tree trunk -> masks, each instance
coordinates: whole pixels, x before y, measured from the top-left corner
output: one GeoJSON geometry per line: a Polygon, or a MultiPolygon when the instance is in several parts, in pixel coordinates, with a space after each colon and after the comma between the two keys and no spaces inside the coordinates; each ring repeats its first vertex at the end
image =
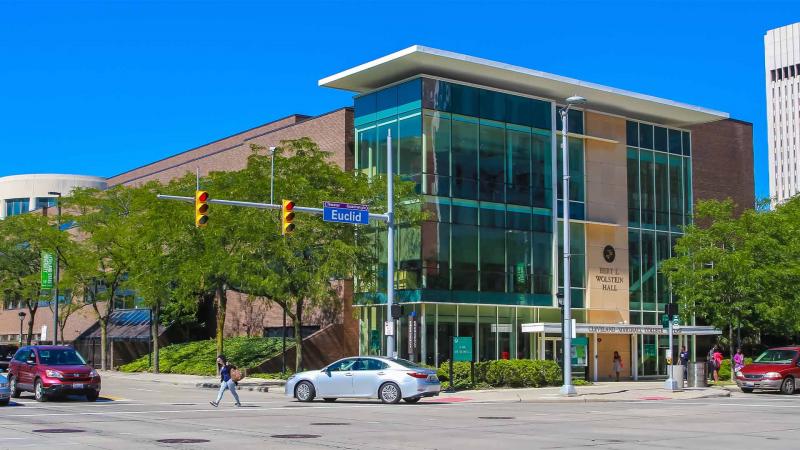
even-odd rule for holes
{"type": "Polygon", "coordinates": [[[733,337],[733,321],[731,321],[729,325],[729,331],[728,335],[729,341],[729,345],[731,365],[731,380],[729,381],[735,382],[735,371],[734,367],[733,358],[735,354],[735,347],[733,337]]]}
{"type": "Polygon", "coordinates": [[[35,314],[35,310],[29,310],[30,315],[29,313],[28,328],[28,333],[26,341],[28,346],[32,345],[32,341],[34,322],[35,314]]]}
{"type": "Polygon", "coordinates": [[[107,330],[108,320],[108,316],[99,320],[101,332],[100,342],[101,346],[101,370],[108,370],[107,351],[108,353],[108,339],[107,330]]]}
{"type": "Polygon", "coordinates": [[[295,373],[300,373],[303,369],[303,339],[301,330],[302,324],[303,300],[299,298],[296,304],[295,319],[293,320],[296,355],[295,373]]]}
{"type": "Polygon", "coordinates": [[[159,337],[158,328],[159,320],[160,306],[157,302],[153,309],[152,316],[151,329],[151,333],[153,356],[153,373],[159,374],[159,343],[158,339],[159,337]]]}
{"type": "Polygon", "coordinates": [[[219,285],[216,289],[215,298],[216,320],[216,348],[218,356],[224,354],[224,329],[226,313],[226,306],[227,302],[225,286],[219,285]]]}

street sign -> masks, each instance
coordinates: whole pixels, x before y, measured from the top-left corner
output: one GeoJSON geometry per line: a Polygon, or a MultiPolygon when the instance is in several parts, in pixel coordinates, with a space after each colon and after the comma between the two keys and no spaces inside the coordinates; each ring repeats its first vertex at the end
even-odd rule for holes
{"type": "Polygon", "coordinates": [[[384,335],[387,336],[393,336],[394,334],[394,321],[389,320],[391,321],[385,321],[384,331],[384,335]]]}
{"type": "Polygon", "coordinates": [[[572,339],[571,346],[571,364],[574,366],[587,366],[588,359],[587,357],[588,337],[577,337],[572,339]]]}
{"type": "Polygon", "coordinates": [[[54,274],[55,270],[54,266],[55,260],[53,253],[46,251],[41,251],[41,289],[53,289],[54,274]]]}
{"type": "Polygon", "coordinates": [[[453,337],[453,361],[457,362],[460,361],[470,362],[473,361],[473,341],[472,337],[453,337]]]}
{"type": "Polygon", "coordinates": [[[679,316],[675,315],[672,319],[673,325],[675,327],[679,326],[680,324],[679,316]]]}
{"type": "Polygon", "coordinates": [[[356,224],[363,224],[365,225],[369,223],[369,214],[368,205],[354,204],[335,202],[323,202],[323,220],[329,222],[356,224]]]}
{"type": "Polygon", "coordinates": [[[664,329],[668,328],[669,326],[670,319],[668,315],[667,314],[663,314],[661,317],[661,324],[664,329]]]}

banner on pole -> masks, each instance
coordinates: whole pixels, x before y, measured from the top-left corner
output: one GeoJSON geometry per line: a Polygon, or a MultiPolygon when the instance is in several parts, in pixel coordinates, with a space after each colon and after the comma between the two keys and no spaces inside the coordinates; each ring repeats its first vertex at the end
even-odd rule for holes
{"type": "Polygon", "coordinates": [[[55,262],[55,258],[53,253],[48,251],[41,251],[41,289],[52,289],[54,281],[55,262]]]}

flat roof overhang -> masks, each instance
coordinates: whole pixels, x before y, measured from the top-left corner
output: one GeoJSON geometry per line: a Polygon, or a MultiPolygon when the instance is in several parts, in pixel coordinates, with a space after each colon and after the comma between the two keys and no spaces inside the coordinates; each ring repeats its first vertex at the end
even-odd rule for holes
{"type": "Polygon", "coordinates": [[[572,95],[580,95],[587,99],[586,109],[677,127],[717,121],[729,118],[727,113],[606,86],[503,63],[423,46],[415,45],[410,47],[319,80],[319,86],[334,88],[359,93],[365,93],[416,75],[427,75],[460,81],[560,101],[572,95]]]}
{"type": "MultiPolygon", "coordinates": [[[[575,332],[579,334],[596,334],[657,335],[667,335],[669,330],[659,325],[604,324],[582,323],[577,323],[575,332]]],[[[520,325],[522,333],[537,333],[556,334],[560,335],[562,332],[562,323],[525,323],[520,325]]],[[[673,333],[677,335],[691,335],[695,336],[704,335],[721,335],[721,331],[711,326],[679,326],[673,327],[673,333]]]]}

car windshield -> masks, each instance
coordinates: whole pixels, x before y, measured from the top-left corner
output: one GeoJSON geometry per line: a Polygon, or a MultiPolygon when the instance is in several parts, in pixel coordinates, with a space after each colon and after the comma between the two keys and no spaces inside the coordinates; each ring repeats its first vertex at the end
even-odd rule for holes
{"type": "Polygon", "coordinates": [[[755,363],[784,364],[790,364],[796,357],[798,353],[797,351],[789,350],[766,350],[753,361],[755,363]]]}
{"type": "Polygon", "coordinates": [[[406,368],[411,369],[422,369],[424,368],[410,361],[404,359],[396,358],[391,360],[394,362],[406,368]]]}
{"type": "Polygon", "coordinates": [[[39,351],[39,359],[41,364],[58,366],[61,365],[85,365],[86,362],[79,353],[72,349],[43,349],[39,351]]]}

